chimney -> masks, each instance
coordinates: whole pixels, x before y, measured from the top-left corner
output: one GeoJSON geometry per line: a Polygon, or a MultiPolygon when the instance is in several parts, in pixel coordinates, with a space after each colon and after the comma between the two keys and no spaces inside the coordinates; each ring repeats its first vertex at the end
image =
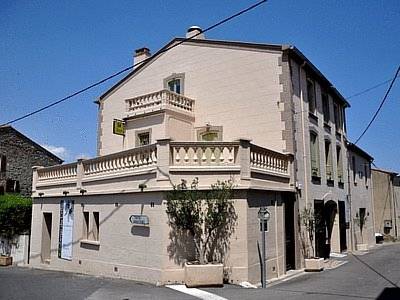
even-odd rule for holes
{"type": "Polygon", "coordinates": [[[192,38],[193,36],[193,39],[205,39],[205,36],[202,29],[200,27],[196,26],[192,26],[187,30],[186,37],[187,38],[192,38]],[[198,36],[195,36],[196,35],[198,36]]]}
{"type": "MultiPolygon", "coordinates": [[[[135,65],[141,62],[150,57],[151,57],[151,54],[149,49],[145,47],[141,48],[140,48],[136,50],[135,49],[134,61],[134,65],[135,65]]],[[[136,68],[141,65],[138,65],[133,68],[136,68]]]]}

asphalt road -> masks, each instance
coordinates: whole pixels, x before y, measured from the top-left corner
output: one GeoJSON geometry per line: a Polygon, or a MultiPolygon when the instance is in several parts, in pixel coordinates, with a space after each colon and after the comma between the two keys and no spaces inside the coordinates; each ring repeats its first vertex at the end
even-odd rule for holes
{"type": "MultiPolygon", "coordinates": [[[[324,271],[320,273],[306,273],[290,280],[272,285],[265,289],[246,289],[231,285],[226,285],[222,288],[208,288],[202,290],[227,299],[326,299],[400,299],[400,243],[380,246],[364,255],[349,255],[343,258],[347,263],[335,269],[324,271]]],[[[117,299],[121,300],[146,299],[196,299],[195,297],[164,287],[156,287],[150,284],[125,280],[101,278],[60,272],[37,270],[27,268],[3,267],[0,271],[0,299],[117,299]]]]}

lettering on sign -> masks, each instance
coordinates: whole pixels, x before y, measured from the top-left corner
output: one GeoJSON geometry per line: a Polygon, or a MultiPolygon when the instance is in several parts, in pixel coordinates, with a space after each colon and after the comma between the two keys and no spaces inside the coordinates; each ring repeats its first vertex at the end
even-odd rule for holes
{"type": "Polygon", "coordinates": [[[148,226],[149,224],[149,219],[147,215],[131,215],[129,219],[132,224],[134,225],[141,226],[148,226]]]}

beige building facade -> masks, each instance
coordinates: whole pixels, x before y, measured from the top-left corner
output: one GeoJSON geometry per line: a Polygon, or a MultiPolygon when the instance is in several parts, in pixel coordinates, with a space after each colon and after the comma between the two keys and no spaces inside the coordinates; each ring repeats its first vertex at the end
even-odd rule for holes
{"type": "Polygon", "coordinates": [[[398,238],[399,236],[399,227],[398,229],[400,219],[399,200],[399,181],[397,173],[379,169],[372,169],[373,193],[373,200],[374,208],[375,232],[384,235],[387,239],[398,238]]]}
{"type": "Polygon", "coordinates": [[[298,233],[298,217],[300,209],[310,206],[326,220],[318,226],[317,255],[322,256],[347,249],[349,230],[343,227],[347,206],[347,154],[344,110],[349,105],[326,78],[293,46],[208,40],[201,35],[190,41],[177,37],[151,57],[147,48],[137,49],[134,63],[145,61],[99,98],[98,157],[52,168],[35,168],[33,179],[33,207],[31,265],[35,267],[140,280],[156,283],[182,282],[184,277],[182,266],[188,256],[181,238],[171,233],[166,212],[166,192],[183,179],[189,181],[198,176],[200,189],[207,189],[218,180],[233,180],[235,187],[234,204],[238,219],[223,258],[226,280],[235,283],[247,281],[257,284],[260,280],[260,225],[257,216],[260,207],[266,206],[271,214],[267,233],[267,278],[278,278],[291,269],[302,268],[303,262],[298,233]],[[131,215],[144,216],[145,227],[130,223],[131,215]]]}

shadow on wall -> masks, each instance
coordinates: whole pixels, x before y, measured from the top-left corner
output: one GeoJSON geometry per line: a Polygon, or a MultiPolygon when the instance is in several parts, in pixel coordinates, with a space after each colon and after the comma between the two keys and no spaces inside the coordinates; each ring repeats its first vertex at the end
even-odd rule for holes
{"type": "Polygon", "coordinates": [[[387,300],[396,299],[400,299],[400,288],[396,287],[391,287],[393,288],[385,288],[382,292],[376,299],[379,300],[387,300]]]}

